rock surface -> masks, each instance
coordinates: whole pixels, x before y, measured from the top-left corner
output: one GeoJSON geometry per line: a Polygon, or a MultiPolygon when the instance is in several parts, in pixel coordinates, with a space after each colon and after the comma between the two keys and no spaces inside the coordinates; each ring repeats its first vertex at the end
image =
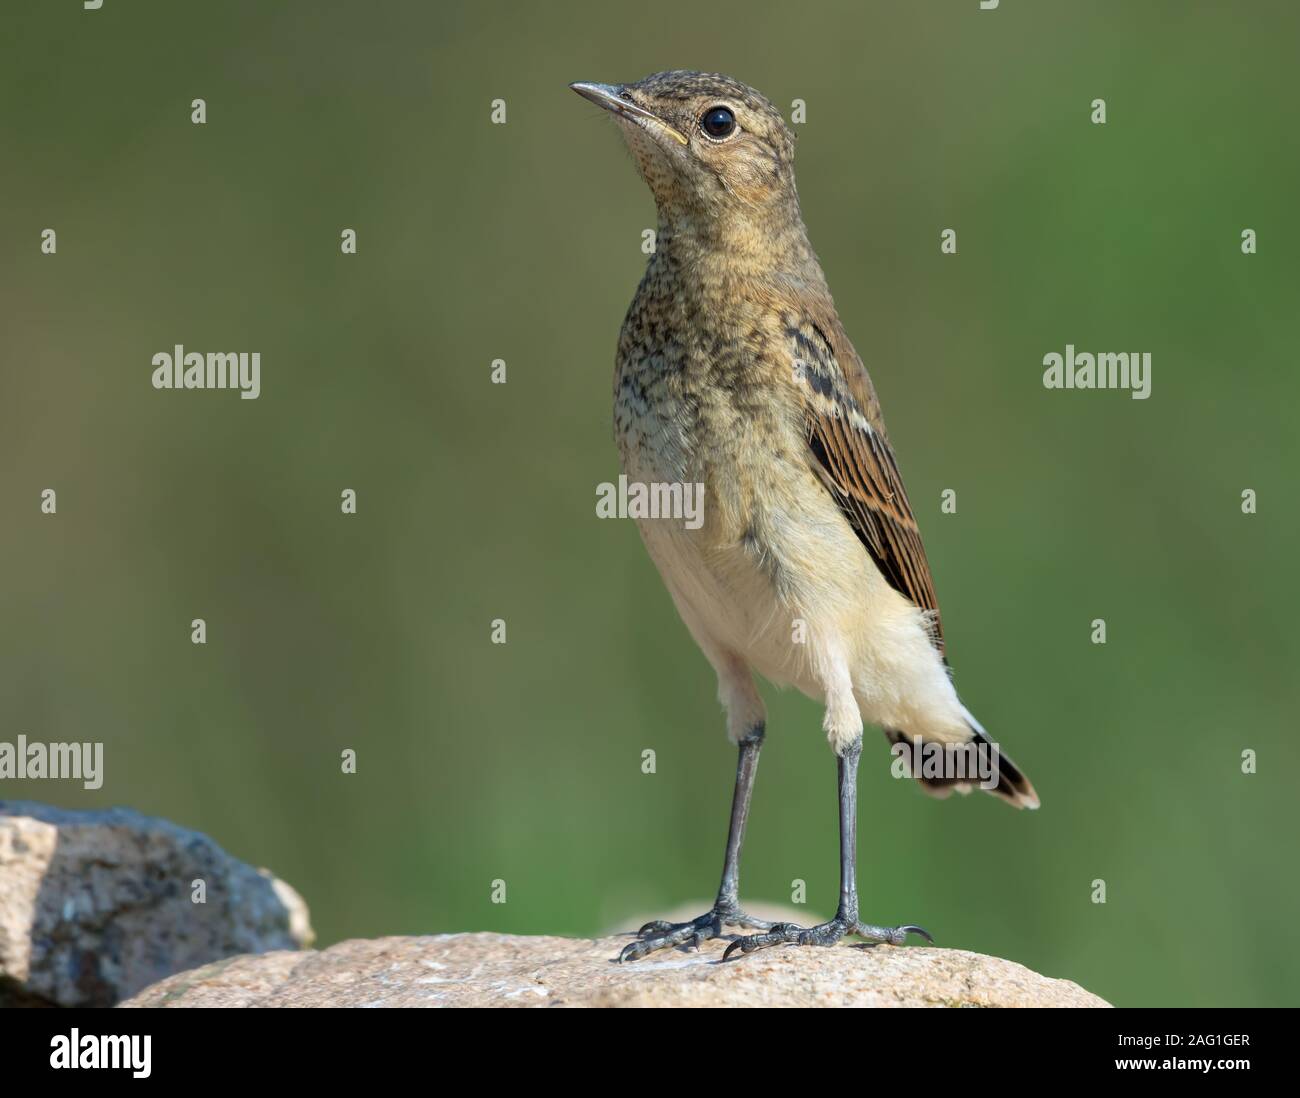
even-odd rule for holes
{"type": "Polygon", "coordinates": [[[257,870],[231,857],[207,836],[130,810],[70,811],[22,801],[0,801],[0,1005],[110,1006],[169,975],[233,955],[298,949],[311,944],[312,937],[306,905],[293,889],[264,870],[257,870]],[[192,902],[193,881],[205,881],[206,903],[192,902]]]}
{"type": "Polygon", "coordinates": [[[669,952],[623,967],[611,961],[630,938],[626,935],[592,940],[477,933],[346,941],[319,952],[267,954],[226,960],[163,980],[122,1005],[127,1007],[316,1006],[398,1007],[409,1006],[728,1007],[751,1006],[1009,1006],[1102,1007],[1110,1005],[1068,981],[1047,978],[1009,961],[957,950],[841,944],[832,948],[777,947],[720,965],[725,940],[706,943],[699,953],[669,952]]]}

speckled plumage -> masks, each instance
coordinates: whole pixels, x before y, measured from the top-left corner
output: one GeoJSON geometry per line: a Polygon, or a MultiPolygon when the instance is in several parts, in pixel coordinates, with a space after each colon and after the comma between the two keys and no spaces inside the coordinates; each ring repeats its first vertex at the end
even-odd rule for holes
{"type": "MultiPolygon", "coordinates": [[[[865,719],[881,726],[889,738],[952,744],[989,742],[950,683],[934,585],[870,379],[844,331],[801,217],[793,170],[794,139],[776,109],[755,90],[719,74],[667,72],[627,85],[574,85],[613,113],[658,207],[657,243],[619,334],[614,387],[614,429],[625,473],[631,481],[704,484],[704,521],[697,530],[665,519],[640,520],[641,534],[686,626],[716,670],[731,737],[743,746],[766,722],[752,672],[796,687],[825,705],[824,728],[837,755],[857,757],[865,719]],[[735,130],[718,140],[705,129],[705,116],[720,107],[734,115],[735,130]]],[[[1003,756],[994,793],[1015,805],[1037,807],[1037,798],[1025,777],[1003,756]]],[[[937,795],[970,789],[969,781],[922,780],[937,795]]]]}

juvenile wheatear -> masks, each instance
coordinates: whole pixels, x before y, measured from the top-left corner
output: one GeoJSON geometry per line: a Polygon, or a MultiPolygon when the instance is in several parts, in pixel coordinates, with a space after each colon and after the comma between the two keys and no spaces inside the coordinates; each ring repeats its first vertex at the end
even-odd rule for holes
{"type": "MultiPolygon", "coordinates": [[[[731,943],[724,956],[780,943],[830,945],[849,933],[900,945],[918,926],[879,926],[860,922],[855,877],[856,779],[865,719],[880,726],[894,744],[979,747],[997,763],[985,787],[1012,805],[1037,808],[1035,790],[961,703],[951,683],[932,578],[870,378],[844,331],[801,218],[793,171],[793,137],[777,110],[753,89],[723,75],[673,71],[626,85],[573,83],[574,91],[613,113],[659,209],[656,246],[621,329],[616,359],[614,421],[623,468],[630,481],[705,485],[703,521],[696,530],[666,518],[638,521],[642,537],[688,629],[716,671],[730,736],[740,750],[722,883],[713,910],[686,924],[648,923],[620,959],[635,960],[658,948],[713,939],[727,924],[763,931],[731,943]],[[838,759],[841,865],[840,899],[835,919],[811,929],[753,919],[738,906],[739,861],[766,716],[752,671],[825,703],[824,730],[838,759]]],[[[910,771],[936,796],[971,788],[969,773],[923,771],[913,758],[910,771]]]]}

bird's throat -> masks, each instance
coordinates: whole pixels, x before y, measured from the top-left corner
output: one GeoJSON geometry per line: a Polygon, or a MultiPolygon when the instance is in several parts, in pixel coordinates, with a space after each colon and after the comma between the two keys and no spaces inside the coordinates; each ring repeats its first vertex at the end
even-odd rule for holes
{"type": "Polygon", "coordinates": [[[822,273],[803,224],[797,213],[792,217],[755,219],[740,217],[712,218],[686,215],[666,216],[661,210],[651,263],[674,270],[678,278],[715,282],[772,277],[787,277],[816,282],[824,281],[822,273]]]}

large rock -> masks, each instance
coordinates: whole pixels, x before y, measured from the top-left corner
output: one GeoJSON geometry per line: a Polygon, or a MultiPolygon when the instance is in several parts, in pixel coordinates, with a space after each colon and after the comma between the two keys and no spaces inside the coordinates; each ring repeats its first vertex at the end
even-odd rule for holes
{"type": "Polygon", "coordinates": [[[130,1007],[313,1006],[401,1007],[406,1006],[733,1007],[742,1006],[1000,1006],[1106,1007],[1107,1003],[1070,982],[1041,976],[1013,962],[957,950],[841,944],[832,948],[780,947],[719,964],[726,941],[707,942],[699,953],[671,951],[622,967],[612,962],[628,936],[590,940],[477,933],[346,941],[320,952],[271,954],[231,959],[168,978],[122,1005],[130,1007]]]}
{"type": "Polygon", "coordinates": [[[229,856],[208,836],[128,810],[69,811],[29,802],[0,801],[0,1005],[112,1005],[169,975],[233,955],[299,949],[313,940],[306,905],[293,889],[264,870],[255,869],[229,856]],[[192,900],[195,880],[205,881],[206,903],[192,900]]]}

